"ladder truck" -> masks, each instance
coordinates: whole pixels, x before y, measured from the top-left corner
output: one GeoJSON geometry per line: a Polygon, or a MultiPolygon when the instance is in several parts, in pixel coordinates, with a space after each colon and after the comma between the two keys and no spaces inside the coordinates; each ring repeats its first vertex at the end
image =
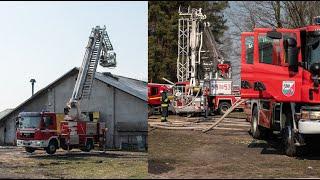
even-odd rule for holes
{"type": "Polygon", "coordinates": [[[247,119],[251,122],[251,134],[255,139],[267,138],[271,135],[277,134],[282,140],[283,149],[285,154],[289,156],[296,156],[301,146],[309,145],[316,136],[320,134],[320,94],[319,90],[320,60],[320,16],[314,18],[314,24],[303,27],[294,29],[278,28],[279,29],[264,28],[256,28],[251,32],[243,32],[241,36],[241,98],[247,99],[246,108],[247,119]]]}
{"type": "Polygon", "coordinates": [[[173,102],[173,106],[176,113],[179,114],[185,113],[191,115],[204,113],[206,117],[209,112],[218,112],[223,115],[240,97],[235,95],[232,90],[232,81],[231,62],[225,61],[219,50],[214,37],[211,31],[209,22],[205,22],[206,16],[202,12],[201,8],[197,9],[188,7],[187,12],[182,12],[179,7],[179,14],[181,17],[178,24],[178,47],[177,70],[177,81],[173,87],[174,98],[173,102]]]}
{"type": "Polygon", "coordinates": [[[38,149],[44,149],[49,154],[54,154],[59,147],[65,150],[69,150],[73,148],[79,148],[83,151],[87,152],[94,148],[94,144],[103,144],[100,142],[105,142],[105,137],[106,130],[104,122],[95,122],[89,121],[89,118],[83,114],[80,108],[80,102],[84,99],[90,99],[91,91],[96,70],[98,63],[104,67],[116,67],[116,54],[114,51],[105,27],[96,26],[92,29],[86,49],[83,61],[79,71],[72,95],[66,106],[64,109],[64,116],[54,112],[23,112],[19,113],[17,133],[17,146],[25,147],[26,152],[31,153],[38,149]]]}

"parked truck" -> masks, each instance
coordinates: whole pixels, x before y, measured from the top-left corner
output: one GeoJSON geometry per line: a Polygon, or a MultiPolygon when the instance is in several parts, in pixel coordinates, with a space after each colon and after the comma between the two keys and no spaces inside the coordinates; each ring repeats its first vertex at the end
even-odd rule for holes
{"type": "Polygon", "coordinates": [[[97,145],[101,146],[105,140],[105,123],[101,122],[98,122],[99,114],[98,112],[92,112],[94,120],[90,121],[64,121],[64,114],[59,114],[52,112],[20,112],[18,118],[18,125],[16,134],[17,140],[17,146],[24,147],[27,152],[31,153],[38,149],[43,149],[49,154],[54,154],[59,147],[65,150],[70,150],[73,148],[78,148],[83,151],[88,152],[92,149],[97,145]]]}
{"type": "Polygon", "coordinates": [[[52,112],[21,112],[19,115],[17,133],[17,145],[25,147],[27,152],[32,152],[38,149],[45,149],[48,154],[54,154],[57,148],[68,149],[77,147],[85,151],[90,151],[94,146],[94,144],[104,141],[105,135],[105,123],[99,122],[90,122],[91,116],[87,113],[83,113],[80,107],[80,102],[84,99],[89,99],[91,92],[96,70],[98,63],[104,67],[116,67],[116,55],[114,51],[105,27],[96,26],[92,29],[86,49],[85,55],[82,64],[80,68],[71,98],[67,100],[67,104],[64,110],[63,118],[52,112]]]}
{"type": "Polygon", "coordinates": [[[246,108],[247,119],[251,122],[251,133],[254,138],[262,138],[269,137],[270,133],[279,134],[282,138],[282,142],[285,152],[288,156],[294,156],[297,152],[297,148],[308,144],[308,139],[320,134],[320,94],[319,90],[320,60],[320,17],[314,17],[314,24],[295,29],[291,29],[281,28],[277,29],[265,28],[255,28],[253,32],[245,32],[241,34],[241,98],[247,99],[246,108]]]}

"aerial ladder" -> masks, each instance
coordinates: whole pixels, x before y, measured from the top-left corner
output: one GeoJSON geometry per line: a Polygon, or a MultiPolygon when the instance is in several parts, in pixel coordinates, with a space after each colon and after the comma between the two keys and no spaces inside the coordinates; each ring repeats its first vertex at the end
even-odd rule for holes
{"type": "Polygon", "coordinates": [[[81,119],[81,113],[80,104],[81,100],[90,98],[93,82],[98,63],[103,67],[107,67],[109,68],[116,67],[116,54],[114,51],[105,26],[102,29],[100,26],[96,26],[96,27],[92,29],[87,46],[86,45],[86,50],[82,64],[79,71],[72,95],[70,99],[67,104],[66,108],[64,109],[65,113],[65,120],[77,120],[81,119]]]}
{"type": "Polygon", "coordinates": [[[188,7],[187,11],[183,12],[179,7],[179,14],[180,16],[178,24],[178,45],[177,68],[177,79],[178,81],[174,87],[174,93],[175,99],[173,103],[174,108],[177,113],[182,113],[207,112],[207,95],[203,91],[210,91],[210,82],[215,79],[224,80],[229,80],[231,83],[231,62],[225,61],[220,51],[210,28],[210,23],[205,21],[206,17],[201,8],[197,9],[188,7]]]}

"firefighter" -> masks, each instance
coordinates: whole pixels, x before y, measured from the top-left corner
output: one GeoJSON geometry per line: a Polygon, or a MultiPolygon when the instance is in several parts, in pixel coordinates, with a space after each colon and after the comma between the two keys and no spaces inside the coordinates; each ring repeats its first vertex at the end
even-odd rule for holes
{"type": "Polygon", "coordinates": [[[161,111],[162,113],[161,118],[161,122],[167,122],[168,113],[168,109],[170,101],[167,94],[166,90],[164,90],[161,94],[161,111]]]}

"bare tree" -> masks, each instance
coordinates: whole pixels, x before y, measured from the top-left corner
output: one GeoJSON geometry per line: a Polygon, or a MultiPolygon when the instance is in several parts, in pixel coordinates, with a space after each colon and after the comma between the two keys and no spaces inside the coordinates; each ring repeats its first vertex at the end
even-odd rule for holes
{"type": "Polygon", "coordinates": [[[312,24],[313,17],[316,16],[320,15],[320,9],[319,11],[320,3],[320,2],[316,1],[283,1],[285,12],[287,16],[287,21],[289,29],[290,28],[294,28],[301,27],[312,24]]]}

